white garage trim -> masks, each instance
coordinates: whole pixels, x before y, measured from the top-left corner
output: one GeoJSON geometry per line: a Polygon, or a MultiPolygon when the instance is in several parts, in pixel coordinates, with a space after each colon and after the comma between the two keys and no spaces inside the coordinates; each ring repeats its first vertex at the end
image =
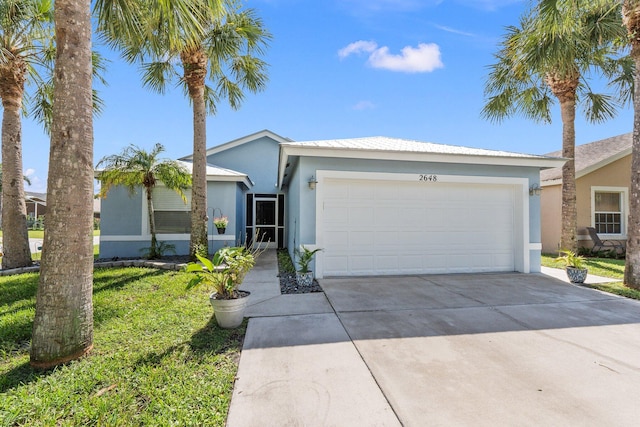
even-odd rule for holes
{"type": "MultiPolygon", "coordinates": [[[[386,181],[423,182],[425,186],[441,183],[448,183],[489,184],[511,186],[515,189],[513,201],[514,229],[514,267],[517,272],[530,273],[530,252],[532,248],[529,241],[529,201],[528,186],[530,181],[526,178],[504,177],[469,176],[430,174],[418,174],[338,171],[318,170],[316,176],[318,183],[315,191],[316,203],[316,247],[324,248],[324,209],[323,202],[325,198],[324,189],[325,180],[330,179],[386,181]]],[[[316,276],[320,278],[324,277],[324,251],[319,251],[316,258],[316,276]]]]}

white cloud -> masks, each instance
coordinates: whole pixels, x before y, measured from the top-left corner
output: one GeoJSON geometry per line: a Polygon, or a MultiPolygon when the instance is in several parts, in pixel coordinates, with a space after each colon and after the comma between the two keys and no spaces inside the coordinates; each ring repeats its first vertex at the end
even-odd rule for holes
{"type": "Polygon", "coordinates": [[[364,52],[370,53],[376,50],[378,46],[376,42],[370,41],[364,41],[360,40],[352,43],[341,49],[338,52],[339,58],[343,59],[352,54],[358,54],[364,52]]]}
{"type": "Polygon", "coordinates": [[[363,100],[364,101],[360,101],[353,106],[352,109],[358,111],[375,109],[376,105],[372,102],[371,101],[363,100]]]}
{"type": "Polygon", "coordinates": [[[380,68],[395,71],[413,73],[430,72],[435,70],[444,66],[440,58],[440,50],[438,45],[431,43],[420,43],[416,49],[410,46],[404,47],[399,55],[389,53],[388,47],[382,47],[372,52],[369,58],[369,63],[375,68],[380,68]]]}
{"type": "Polygon", "coordinates": [[[31,176],[35,174],[35,170],[31,168],[24,170],[24,176],[30,177],[31,176]]]}
{"type": "Polygon", "coordinates": [[[375,42],[369,41],[357,41],[338,51],[338,54],[342,59],[352,54],[364,52],[369,53],[368,63],[371,67],[395,71],[413,73],[431,72],[444,66],[440,57],[440,50],[438,45],[431,43],[422,43],[415,47],[407,46],[402,49],[400,54],[391,54],[387,46],[379,47],[375,42]]]}

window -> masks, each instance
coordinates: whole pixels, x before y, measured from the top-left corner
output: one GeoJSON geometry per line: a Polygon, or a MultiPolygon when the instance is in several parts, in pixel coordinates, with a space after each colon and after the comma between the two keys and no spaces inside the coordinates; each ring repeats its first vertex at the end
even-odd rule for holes
{"type": "Polygon", "coordinates": [[[611,191],[614,189],[595,189],[592,194],[593,196],[593,224],[598,234],[625,234],[625,215],[626,191],[611,191]]]}
{"type": "Polygon", "coordinates": [[[188,202],[185,204],[181,197],[175,191],[162,187],[157,187],[153,189],[154,220],[157,234],[188,234],[191,230],[190,208],[191,204],[191,189],[184,190],[188,202]]]}

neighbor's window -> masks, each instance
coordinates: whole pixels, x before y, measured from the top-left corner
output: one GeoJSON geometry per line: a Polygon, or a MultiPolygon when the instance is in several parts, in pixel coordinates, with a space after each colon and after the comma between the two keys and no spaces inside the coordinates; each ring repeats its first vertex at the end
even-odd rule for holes
{"type": "Polygon", "coordinates": [[[180,196],[175,192],[164,187],[157,187],[153,189],[154,220],[157,234],[189,234],[191,230],[190,208],[191,204],[191,190],[189,189],[184,192],[187,197],[187,203],[185,204],[180,196]]]}
{"type": "Polygon", "coordinates": [[[623,193],[619,192],[610,192],[596,191],[594,194],[594,223],[597,233],[608,234],[622,234],[622,227],[623,213],[622,209],[623,203],[622,197],[623,193]]]}

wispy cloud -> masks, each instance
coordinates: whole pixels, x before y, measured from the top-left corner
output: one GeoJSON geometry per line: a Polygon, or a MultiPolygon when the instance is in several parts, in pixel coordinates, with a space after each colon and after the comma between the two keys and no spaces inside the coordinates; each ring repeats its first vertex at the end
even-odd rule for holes
{"type": "Polygon", "coordinates": [[[438,44],[428,43],[421,43],[416,47],[407,46],[401,49],[399,54],[392,54],[387,46],[379,47],[374,41],[356,41],[339,50],[338,54],[341,60],[352,54],[369,53],[369,55],[367,63],[374,68],[384,69],[397,72],[418,73],[431,72],[444,66],[441,60],[440,50],[438,44]]]}
{"type": "Polygon", "coordinates": [[[515,3],[522,3],[524,0],[457,0],[463,4],[478,9],[492,11],[497,10],[503,7],[508,6],[515,3]]]}
{"type": "Polygon", "coordinates": [[[23,173],[24,176],[28,178],[31,184],[25,183],[25,188],[32,192],[42,193],[46,192],[46,179],[42,179],[36,175],[36,170],[32,168],[27,168],[23,173]]]}
{"type": "Polygon", "coordinates": [[[411,11],[418,10],[423,8],[440,4],[443,0],[339,0],[340,5],[348,7],[355,11],[367,11],[371,12],[392,11],[411,11]]]}
{"type": "Polygon", "coordinates": [[[358,111],[375,109],[377,107],[373,102],[366,100],[362,100],[364,101],[360,101],[353,106],[352,109],[358,111]]]}
{"type": "Polygon", "coordinates": [[[356,41],[339,50],[338,54],[341,59],[343,59],[352,54],[358,54],[363,52],[370,53],[377,49],[377,43],[370,41],[356,41]]]}
{"type": "Polygon", "coordinates": [[[438,29],[447,32],[464,36],[469,37],[476,37],[476,34],[471,33],[460,30],[446,26],[440,25],[435,24],[434,26],[438,29]]]}

